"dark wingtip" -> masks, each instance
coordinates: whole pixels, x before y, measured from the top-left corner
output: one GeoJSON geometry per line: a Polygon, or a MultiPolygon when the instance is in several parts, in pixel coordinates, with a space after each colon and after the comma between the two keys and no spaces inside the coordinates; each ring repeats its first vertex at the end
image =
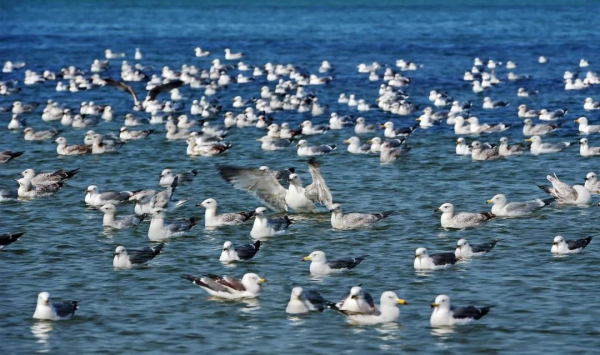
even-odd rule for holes
{"type": "Polygon", "coordinates": [[[162,250],[165,244],[163,243],[161,243],[157,245],[154,249],[154,254],[155,256],[159,254],[162,250]]]}
{"type": "Polygon", "coordinates": [[[261,241],[259,240],[257,241],[253,244],[255,248],[258,252],[259,249],[260,251],[261,241]]]}

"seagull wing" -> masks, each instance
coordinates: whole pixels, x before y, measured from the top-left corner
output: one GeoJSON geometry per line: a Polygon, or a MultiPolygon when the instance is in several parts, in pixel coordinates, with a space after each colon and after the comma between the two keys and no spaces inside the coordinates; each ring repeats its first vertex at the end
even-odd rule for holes
{"type": "Polygon", "coordinates": [[[278,212],[287,211],[287,206],[285,202],[285,196],[287,191],[275,178],[270,172],[257,169],[236,167],[232,166],[218,166],[219,172],[222,178],[231,184],[236,189],[247,191],[266,204],[271,209],[278,212]]]}
{"type": "Polygon", "coordinates": [[[133,97],[134,101],[134,105],[137,106],[139,105],[139,101],[133,89],[128,85],[122,82],[115,81],[107,78],[108,79],[103,79],[105,83],[105,85],[114,87],[121,91],[128,93],[133,97]]]}
{"type": "Polygon", "coordinates": [[[155,100],[158,95],[163,92],[169,91],[175,88],[181,87],[184,83],[184,82],[180,80],[176,80],[165,84],[155,86],[155,87],[148,91],[147,98],[147,99],[151,101],[155,100]]]}
{"type": "Polygon", "coordinates": [[[331,193],[322,176],[320,170],[320,165],[315,159],[310,159],[308,165],[309,171],[311,175],[313,182],[305,188],[305,194],[308,199],[312,201],[317,201],[329,209],[331,209],[332,203],[332,197],[331,193]]]}

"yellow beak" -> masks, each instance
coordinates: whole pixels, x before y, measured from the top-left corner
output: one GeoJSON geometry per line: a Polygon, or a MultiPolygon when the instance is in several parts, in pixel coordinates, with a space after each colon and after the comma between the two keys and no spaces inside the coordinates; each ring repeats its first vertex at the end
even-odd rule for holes
{"type": "Polygon", "coordinates": [[[385,124],[381,124],[380,126],[381,128],[385,128],[385,124]]]}
{"type": "Polygon", "coordinates": [[[528,142],[531,142],[531,138],[528,138],[524,141],[528,142]]]}
{"type": "Polygon", "coordinates": [[[414,120],[418,121],[421,121],[421,118],[419,117],[414,120]]]}
{"type": "Polygon", "coordinates": [[[86,193],[86,194],[90,192],[87,188],[84,192],[86,193]]]}
{"type": "Polygon", "coordinates": [[[579,122],[579,119],[577,119],[575,120],[573,121],[577,123],[579,122]]]}
{"type": "Polygon", "coordinates": [[[306,256],[301,260],[305,261],[309,261],[310,260],[310,256],[306,256]]]}
{"type": "Polygon", "coordinates": [[[351,141],[347,139],[342,142],[345,144],[349,144],[350,142],[351,141]]]}
{"type": "Polygon", "coordinates": [[[440,305],[436,303],[432,303],[431,306],[431,308],[435,308],[439,306],[440,305]]]}
{"type": "Polygon", "coordinates": [[[264,278],[260,278],[258,281],[258,283],[264,283],[266,280],[264,278]]]}
{"type": "Polygon", "coordinates": [[[400,299],[396,302],[398,303],[396,304],[407,305],[409,304],[403,299],[400,299]]]}
{"type": "Polygon", "coordinates": [[[367,141],[367,143],[371,143],[374,141],[371,139],[367,141]]]}
{"type": "Polygon", "coordinates": [[[415,253],[415,258],[417,258],[421,255],[416,254],[415,253]]]}
{"type": "Polygon", "coordinates": [[[486,204],[490,204],[494,201],[491,200],[486,200],[486,204]]]}

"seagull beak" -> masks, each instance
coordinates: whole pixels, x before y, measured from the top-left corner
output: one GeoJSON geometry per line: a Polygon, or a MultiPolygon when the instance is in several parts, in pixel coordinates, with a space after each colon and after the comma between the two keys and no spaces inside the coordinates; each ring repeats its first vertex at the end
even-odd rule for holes
{"type": "Polygon", "coordinates": [[[419,117],[414,120],[418,121],[421,121],[421,118],[419,117]]]}
{"type": "Polygon", "coordinates": [[[486,204],[490,204],[494,202],[491,200],[486,200],[485,204],[486,202],[486,204]]]}
{"type": "Polygon", "coordinates": [[[368,143],[373,143],[373,140],[371,139],[366,142],[368,143]]]}
{"type": "Polygon", "coordinates": [[[45,304],[49,304],[49,300],[47,299],[45,299],[44,302],[45,304]]]}
{"type": "Polygon", "coordinates": [[[577,123],[579,122],[579,119],[577,119],[575,120],[573,121],[577,123]]]}
{"type": "Polygon", "coordinates": [[[306,256],[302,258],[302,261],[309,261],[310,260],[310,256],[306,256]]]}
{"type": "Polygon", "coordinates": [[[87,188],[84,192],[86,193],[86,194],[90,192],[87,188]]]}
{"type": "Polygon", "coordinates": [[[380,126],[381,128],[385,128],[385,124],[381,124],[380,126]]]}
{"type": "Polygon", "coordinates": [[[440,305],[436,303],[432,303],[430,306],[430,308],[435,308],[439,306],[440,305]]]}
{"type": "Polygon", "coordinates": [[[462,247],[463,246],[457,245],[457,249],[461,249],[462,247]]]}
{"type": "Polygon", "coordinates": [[[261,142],[262,142],[262,139],[256,139],[256,141],[261,142]]]}
{"type": "Polygon", "coordinates": [[[347,139],[342,142],[345,144],[349,144],[350,142],[351,141],[347,139]]]}
{"type": "Polygon", "coordinates": [[[457,145],[461,144],[460,143],[457,139],[456,144],[457,145]]]}
{"type": "Polygon", "coordinates": [[[264,283],[267,281],[263,278],[260,278],[258,281],[259,285],[260,283],[264,283]]]}
{"type": "Polygon", "coordinates": [[[113,257],[118,255],[118,253],[114,252],[113,255],[113,257]]]}
{"type": "Polygon", "coordinates": [[[440,210],[441,209],[438,208],[434,209],[434,212],[440,212],[440,210]]]}
{"type": "Polygon", "coordinates": [[[596,205],[599,206],[600,206],[600,202],[596,205]]]}
{"type": "Polygon", "coordinates": [[[528,138],[524,141],[529,142],[533,141],[530,139],[532,138],[528,138]]]}
{"type": "Polygon", "coordinates": [[[558,245],[558,243],[557,242],[553,242],[553,245],[558,245]]]}
{"type": "Polygon", "coordinates": [[[399,304],[404,305],[408,305],[408,303],[403,299],[398,299],[396,303],[399,304]]]}
{"type": "Polygon", "coordinates": [[[418,258],[420,255],[419,254],[415,254],[415,258],[418,258]]]}

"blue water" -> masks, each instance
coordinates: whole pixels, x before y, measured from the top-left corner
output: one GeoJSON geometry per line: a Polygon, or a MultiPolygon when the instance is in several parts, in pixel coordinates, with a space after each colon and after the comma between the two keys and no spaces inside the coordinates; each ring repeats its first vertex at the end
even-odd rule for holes
{"type": "MultiPolygon", "coordinates": [[[[198,227],[187,237],[169,241],[161,255],[148,266],[119,272],[112,268],[111,253],[118,244],[132,249],[149,245],[144,224],[137,231],[103,232],[100,213],[85,208],[83,190],[92,183],[103,189],[157,188],[157,176],[163,168],[200,170],[196,181],[177,190],[180,197],[192,197],[173,217],[202,216],[194,204],[212,196],[224,210],[249,210],[260,203],[224,183],[216,173],[216,164],[298,168],[305,183],[309,180],[304,161],[292,150],[264,153],[254,140],[263,134],[255,129],[232,130],[228,140],[235,144],[229,153],[215,158],[187,158],[183,143],[165,141],[162,127],[146,141],[131,142],[113,156],[57,157],[54,144],[25,142],[20,134],[6,130],[9,114],[0,114],[0,149],[25,150],[27,154],[0,168],[0,186],[15,187],[11,180],[27,167],[41,171],[81,167],[81,172],[54,197],[0,204],[0,231],[26,231],[21,240],[0,254],[2,285],[0,292],[0,354],[44,352],[57,353],[205,353],[219,351],[233,354],[284,353],[541,353],[594,353],[600,344],[597,301],[600,258],[594,241],[583,254],[558,259],[549,253],[553,236],[560,234],[571,240],[597,232],[598,208],[549,208],[531,219],[495,220],[474,230],[442,231],[433,209],[450,201],[460,210],[483,211],[490,207],[483,202],[499,192],[513,201],[545,196],[533,183],[544,183],[546,174],[556,173],[569,184],[582,183],[586,172],[598,170],[598,160],[579,157],[577,146],[558,154],[535,157],[528,154],[499,161],[478,163],[454,155],[454,133],[446,126],[416,132],[409,141],[413,148],[407,160],[385,167],[374,157],[349,155],[343,147],[321,160],[323,173],[336,201],[355,211],[397,210],[397,215],[369,230],[331,231],[328,213],[298,219],[287,234],[267,242],[253,261],[226,267],[217,261],[223,241],[248,243],[250,224],[210,232],[198,227]],[[360,283],[378,299],[382,291],[394,290],[411,305],[402,308],[399,323],[366,327],[350,326],[335,312],[290,318],[283,312],[292,286],[318,289],[327,299],[336,300],[352,286],[360,283]],[[253,271],[269,280],[256,302],[221,302],[208,299],[202,290],[178,277],[183,273],[200,275],[207,272],[239,276],[253,271]],[[463,236],[473,243],[499,238],[503,240],[490,255],[459,264],[449,270],[422,274],[412,270],[414,250],[422,245],[433,251],[450,251],[463,236]],[[441,333],[429,327],[429,304],[440,293],[448,294],[456,304],[495,305],[491,312],[478,323],[441,333]],[[371,255],[352,272],[315,281],[299,258],[318,248],[332,256],[371,255]],[[82,299],[80,309],[72,320],[50,323],[31,320],[38,292],[48,290],[57,299],[82,299]]],[[[243,60],[247,64],[291,63],[313,73],[325,58],[336,66],[335,80],[327,87],[308,87],[334,112],[357,115],[355,109],[336,103],[340,92],[351,93],[374,104],[380,82],[373,83],[355,71],[356,64],[376,62],[393,65],[400,57],[423,65],[423,69],[408,74],[414,81],[406,90],[415,104],[428,105],[427,92],[441,88],[460,101],[473,100],[472,113],[482,121],[511,123],[517,126],[504,133],[512,143],[524,140],[514,111],[521,102],[535,108],[569,108],[563,127],[547,139],[553,141],[579,139],[573,119],[585,114],[596,124],[599,115],[583,111],[582,100],[589,96],[599,99],[597,86],[576,92],[563,90],[562,73],[566,70],[576,71],[580,57],[591,61],[591,70],[600,70],[600,6],[592,2],[433,2],[429,3],[380,1],[362,2],[306,1],[287,4],[276,2],[161,2],[24,1],[0,3],[0,60],[25,61],[29,70],[57,70],[69,64],[84,69],[107,48],[133,56],[135,46],[144,52],[143,64],[178,68],[185,63],[204,68],[227,47],[247,53],[243,60]],[[495,100],[508,100],[509,108],[482,111],[481,98],[461,78],[476,56],[517,62],[516,73],[533,75],[527,83],[504,82],[488,94],[495,100]],[[515,96],[518,86],[540,90],[540,95],[528,99],[515,96]],[[210,58],[194,58],[192,49],[198,45],[213,52],[210,58]],[[544,66],[537,64],[538,55],[546,55],[551,62],[544,66]]],[[[55,81],[24,88],[20,94],[0,97],[0,107],[18,99],[27,102],[52,99],[75,109],[83,100],[112,105],[118,117],[95,128],[102,133],[117,132],[132,100],[110,87],[72,94],[54,91],[55,81]]],[[[256,97],[264,81],[232,86],[217,95],[227,111],[234,96],[256,97]]],[[[372,110],[361,115],[371,122],[413,123],[409,119],[372,110]]],[[[354,132],[347,130],[326,133],[309,141],[340,144],[354,132]]],[[[306,118],[300,113],[274,113],[275,121],[298,123],[306,118]]],[[[82,140],[84,130],[68,129],[64,134],[72,145],[82,140]]],[[[37,129],[48,127],[38,112],[24,117],[37,129]]],[[[203,93],[185,88],[182,94],[198,99],[203,93]]],[[[22,72],[0,75],[1,80],[24,77],[22,72]]],[[[106,74],[118,78],[118,60],[106,74]]],[[[130,213],[131,205],[118,207],[121,213],[130,213]]],[[[500,135],[491,135],[485,140],[496,141],[500,135]]],[[[599,145],[597,137],[591,137],[591,145],[599,145]]],[[[328,114],[313,120],[326,122],[328,114]]],[[[142,83],[133,86],[142,93],[142,83]]]]}

